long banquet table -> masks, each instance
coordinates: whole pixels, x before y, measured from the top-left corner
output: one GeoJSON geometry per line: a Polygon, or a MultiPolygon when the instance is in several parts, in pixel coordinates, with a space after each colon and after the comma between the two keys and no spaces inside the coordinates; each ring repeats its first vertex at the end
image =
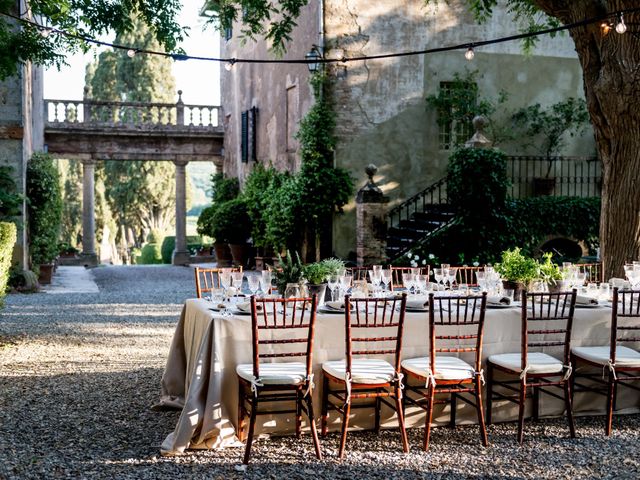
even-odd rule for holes
{"type": "MultiPolygon", "coordinates": [[[[238,389],[235,367],[240,363],[251,363],[251,318],[247,315],[224,316],[210,310],[211,303],[203,299],[188,299],[185,304],[174,335],[162,381],[160,407],[178,408],[182,410],[175,430],[166,437],[160,448],[163,455],[181,454],[187,449],[221,448],[241,445],[236,436],[234,425],[237,417],[238,389]]],[[[344,359],[344,314],[318,314],[317,318],[313,359],[316,388],[313,393],[316,412],[320,412],[320,396],[323,361],[344,359]]],[[[514,307],[505,309],[487,309],[483,349],[483,360],[493,354],[520,351],[520,308],[514,307]]],[[[607,307],[576,309],[571,345],[597,345],[608,344],[611,309],[607,307]]],[[[428,355],[427,319],[426,313],[406,313],[402,358],[428,355]]],[[[258,416],[255,433],[289,433],[294,431],[293,416],[258,416]]],[[[575,396],[574,409],[575,413],[604,414],[605,398],[592,394],[582,393],[575,396]]],[[[494,421],[507,421],[517,418],[517,407],[510,402],[494,402],[494,421]]],[[[544,416],[558,416],[564,414],[563,402],[542,394],[540,414],[544,416]]],[[[359,408],[349,426],[369,428],[373,425],[373,410],[359,408]]],[[[475,423],[476,410],[459,402],[457,415],[458,423],[475,423]]],[[[637,405],[637,397],[625,394],[624,387],[618,397],[617,408],[635,412],[637,405]]],[[[406,421],[408,427],[424,425],[424,414],[418,409],[407,409],[406,421]]],[[[396,427],[397,423],[394,412],[383,408],[382,427],[396,427]]],[[[449,406],[443,406],[434,413],[434,422],[446,421],[449,416],[449,406]]],[[[329,427],[338,430],[340,422],[336,412],[331,412],[329,427]]],[[[557,356],[560,352],[548,350],[557,356]]]]}

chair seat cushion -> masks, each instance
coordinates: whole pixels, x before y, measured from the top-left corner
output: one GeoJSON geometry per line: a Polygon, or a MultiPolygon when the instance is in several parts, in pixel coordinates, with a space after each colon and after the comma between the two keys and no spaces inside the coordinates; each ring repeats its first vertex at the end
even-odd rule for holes
{"type": "MultiPolygon", "coordinates": [[[[436,366],[434,374],[436,379],[445,380],[460,380],[469,378],[473,378],[475,371],[473,367],[466,362],[456,357],[448,356],[436,356],[436,366]]],[[[413,358],[402,361],[401,365],[403,369],[411,373],[427,378],[430,370],[430,361],[429,357],[421,357],[417,358],[413,358]]]]}
{"type": "MultiPolygon", "coordinates": [[[[361,384],[377,384],[390,382],[395,376],[395,371],[391,364],[383,360],[375,359],[353,359],[351,372],[352,376],[352,383],[361,384]]],[[[346,375],[346,363],[344,359],[339,361],[328,361],[323,364],[323,371],[332,376],[339,379],[344,380],[346,375]]]]}
{"type": "MultiPolygon", "coordinates": [[[[604,365],[608,364],[610,357],[610,346],[592,346],[590,347],[572,347],[572,353],[578,357],[597,364],[604,365]]],[[[640,367],[640,353],[630,348],[622,346],[616,346],[616,359],[615,364],[619,367],[640,367]]]]}
{"type": "MultiPolygon", "coordinates": [[[[527,353],[528,374],[546,374],[561,373],[563,370],[563,362],[547,354],[539,352],[527,353]]],[[[506,369],[516,372],[522,372],[521,363],[522,353],[514,353],[512,354],[501,354],[493,355],[488,358],[489,362],[506,369]]]]}
{"type": "MultiPolygon", "coordinates": [[[[305,364],[298,362],[279,362],[274,363],[259,363],[259,381],[264,385],[297,385],[303,383],[306,379],[306,368],[305,364]]],[[[250,382],[253,380],[253,364],[239,364],[236,369],[238,376],[250,382]]]]}

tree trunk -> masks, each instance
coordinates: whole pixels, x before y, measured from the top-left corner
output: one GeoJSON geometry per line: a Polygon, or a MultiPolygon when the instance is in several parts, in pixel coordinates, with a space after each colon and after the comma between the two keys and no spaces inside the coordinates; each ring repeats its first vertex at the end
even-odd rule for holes
{"type": "MultiPolygon", "coordinates": [[[[629,27],[627,33],[619,34],[612,28],[607,35],[603,35],[599,22],[570,30],[582,68],[585,95],[594,130],[598,153],[603,165],[603,180],[600,231],[601,254],[604,265],[604,278],[624,276],[623,268],[624,262],[640,259],[640,111],[637,107],[637,100],[640,96],[640,40],[632,31],[640,20],[640,13],[625,15],[625,21],[629,27]]],[[[605,14],[609,12],[637,7],[637,1],[631,0],[604,1],[598,0],[586,0],[578,2],[542,0],[534,0],[542,10],[565,23],[571,23],[605,14]]]]}

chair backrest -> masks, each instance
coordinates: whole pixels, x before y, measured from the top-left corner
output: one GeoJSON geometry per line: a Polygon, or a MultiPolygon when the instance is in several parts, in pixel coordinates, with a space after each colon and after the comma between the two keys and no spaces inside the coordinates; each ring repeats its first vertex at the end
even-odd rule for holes
{"type": "Polygon", "coordinates": [[[352,276],[353,281],[363,280],[367,280],[369,267],[364,266],[362,267],[349,267],[345,269],[347,274],[352,276]]]}
{"type": "Polygon", "coordinates": [[[484,292],[480,295],[456,296],[437,296],[433,293],[429,293],[429,326],[430,348],[430,364],[434,374],[435,361],[437,353],[464,353],[471,352],[475,354],[475,371],[481,371],[482,347],[487,297],[488,293],[484,292]],[[444,342],[448,346],[441,346],[444,342]]]}
{"type": "Polygon", "coordinates": [[[317,294],[310,297],[281,299],[251,297],[252,338],[253,354],[253,374],[255,378],[259,378],[259,367],[260,359],[267,359],[297,357],[305,357],[307,377],[312,373],[312,361],[313,343],[317,305],[317,294]],[[273,330],[289,330],[293,332],[291,337],[281,338],[273,338],[273,330]],[[267,335],[266,331],[271,331],[271,335],[267,335]]]}
{"type": "Polygon", "coordinates": [[[602,263],[600,262],[598,263],[592,263],[576,264],[576,265],[581,273],[585,273],[589,282],[604,282],[604,271],[602,267],[602,263]]]}
{"type": "Polygon", "coordinates": [[[349,295],[345,296],[346,356],[346,372],[351,373],[352,360],[353,356],[388,355],[393,353],[395,360],[394,370],[399,374],[402,345],[402,341],[407,295],[404,293],[400,296],[380,298],[353,298],[349,295]],[[390,347],[389,343],[395,344],[390,347]]]}
{"type": "MultiPolygon", "coordinates": [[[[197,298],[202,298],[202,294],[220,288],[219,278],[219,274],[224,268],[207,268],[197,267],[194,270],[195,272],[196,292],[197,298]]],[[[239,272],[243,271],[241,266],[232,268],[229,271],[239,272]]]]}
{"type": "MultiPolygon", "coordinates": [[[[391,282],[391,290],[399,288],[404,287],[402,275],[404,273],[411,273],[413,267],[393,267],[392,265],[391,270],[392,277],[391,282]]],[[[426,266],[427,267],[419,267],[419,274],[427,276],[427,281],[429,281],[430,267],[426,266]]]]}
{"type": "Polygon", "coordinates": [[[485,268],[484,267],[478,266],[459,266],[455,267],[450,267],[456,271],[456,284],[466,284],[472,287],[478,286],[478,284],[476,276],[476,272],[481,271],[485,268]]]}
{"type": "Polygon", "coordinates": [[[571,332],[573,322],[577,290],[575,288],[570,292],[544,293],[530,293],[525,290],[522,291],[521,321],[522,334],[521,339],[522,367],[523,371],[526,366],[527,351],[532,348],[563,347],[563,361],[565,365],[569,365],[571,332]],[[548,322],[554,322],[553,328],[543,327],[548,322]],[[543,326],[535,324],[542,321],[543,326]]]}
{"type": "Polygon", "coordinates": [[[618,342],[640,342],[640,338],[637,334],[640,329],[640,290],[621,290],[613,288],[612,311],[611,337],[610,350],[610,358],[613,364],[615,364],[616,358],[616,350],[618,342]]]}

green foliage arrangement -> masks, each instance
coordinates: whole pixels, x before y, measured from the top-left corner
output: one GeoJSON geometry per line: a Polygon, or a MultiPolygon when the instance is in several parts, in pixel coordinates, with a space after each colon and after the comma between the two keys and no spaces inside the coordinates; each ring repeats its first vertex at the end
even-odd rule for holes
{"type": "Polygon", "coordinates": [[[338,275],[345,271],[345,263],[343,260],[336,258],[328,258],[321,261],[321,263],[327,270],[327,275],[338,275]]]}
{"type": "Polygon", "coordinates": [[[0,222],[0,308],[3,304],[10,273],[13,250],[17,237],[17,230],[15,224],[7,222],[0,222]]]}
{"type": "MultiPolygon", "coordinates": [[[[279,238],[275,239],[270,239],[267,233],[267,225],[268,221],[275,222],[275,218],[269,217],[267,213],[272,202],[276,201],[277,191],[289,174],[281,173],[271,166],[267,168],[261,164],[256,164],[246,179],[242,194],[247,206],[247,211],[251,220],[252,225],[251,236],[253,241],[253,245],[257,247],[272,247],[276,246],[281,247],[286,241],[279,238]]],[[[278,213],[271,212],[275,215],[278,213]]]]}
{"type": "Polygon", "coordinates": [[[315,262],[303,266],[302,274],[309,284],[316,285],[321,284],[325,282],[328,275],[330,275],[329,270],[326,265],[321,262],[315,262]]]}
{"type": "Polygon", "coordinates": [[[504,280],[521,283],[528,285],[533,281],[540,278],[540,271],[538,262],[534,259],[526,256],[522,253],[520,247],[502,252],[501,261],[495,265],[495,269],[501,276],[504,280]]]}
{"type": "Polygon", "coordinates": [[[550,252],[543,254],[542,259],[539,263],[539,269],[541,277],[546,283],[555,285],[557,281],[562,280],[563,276],[559,266],[552,261],[553,254],[550,252]]]}
{"type": "MultiPolygon", "coordinates": [[[[165,236],[162,242],[161,247],[161,253],[162,263],[170,264],[172,259],[172,254],[175,249],[175,236],[165,236]]],[[[198,236],[187,236],[187,250],[199,249],[202,244],[202,239],[198,236]]]]}
{"type": "Polygon", "coordinates": [[[163,262],[160,245],[156,243],[148,243],[142,247],[139,258],[137,259],[137,263],[142,264],[162,264],[163,262]]]}
{"type": "Polygon", "coordinates": [[[240,192],[239,182],[237,178],[227,178],[221,173],[216,173],[211,175],[212,193],[212,204],[227,202],[226,201],[232,200],[238,197],[240,192]]]}
{"type": "MultiPolygon", "coordinates": [[[[427,105],[437,112],[437,122],[441,127],[452,125],[461,132],[471,130],[472,121],[475,116],[483,115],[488,119],[487,132],[495,146],[513,138],[512,130],[504,123],[497,120],[497,112],[505,113],[505,109],[509,96],[507,92],[502,89],[496,99],[486,98],[481,97],[477,84],[478,70],[472,71],[467,69],[464,73],[456,72],[453,77],[450,87],[426,98],[427,105]]],[[[455,134],[451,139],[465,142],[469,139],[455,134]]]]}
{"type": "Polygon", "coordinates": [[[216,206],[210,205],[202,210],[199,216],[197,221],[197,225],[196,229],[198,234],[203,235],[209,236],[213,236],[211,233],[213,228],[214,228],[212,223],[216,210],[216,206]]]}
{"type": "Polygon", "coordinates": [[[267,246],[272,246],[277,252],[286,249],[293,249],[297,251],[301,242],[300,230],[297,226],[299,198],[299,185],[297,181],[297,177],[287,173],[274,177],[274,179],[265,193],[265,198],[268,202],[264,211],[265,225],[265,242],[267,246]]]}
{"type": "MultiPolygon", "coordinates": [[[[234,227],[228,223],[233,220],[233,213],[231,210],[237,203],[227,205],[228,202],[237,200],[240,192],[239,183],[238,178],[225,178],[222,173],[216,173],[211,176],[212,192],[212,204],[201,211],[197,221],[197,232],[201,235],[205,235],[214,238],[214,242],[229,243],[225,238],[228,236],[227,232],[234,227]],[[217,221],[227,222],[222,225],[218,226],[217,221]],[[219,215],[220,209],[225,210],[219,215]]],[[[241,211],[237,214],[244,220],[247,207],[245,202],[242,202],[241,211]]],[[[239,235],[246,233],[245,225],[240,226],[242,231],[239,235]]]]}
{"type": "Polygon", "coordinates": [[[275,275],[275,283],[280,294],[284,294],[287,283],[300,283],[303,278],[303,271],[304,269],[298,253],[295,253],[295,260],[293,259],[289,250],[287,250],[285,257],[278,255],[280,269],[274,271],[275,275]]]}
{"type": "Polygon", "coordinates": [[[251,233],[251,222],[247,210],[247,204],[243,198],[238,198],[221,203],[218,205],[211,221],[212,226],[211,235],[218,242],[233,244],[245,244],[249,240],[251,233]]]}
{"type": "Polygon", "coordinates": [[[17,187],[14,179],[12,175],[13,168],[8,166],[0,166],[0,220],[5,219],[9,220],[20,215],[22,207],[22,196],[17,193],[17,187]]]}
{"type": "Polygon", "coordinates": [[[61,227],[62,205],[59,176],[57,169],[52,158],[46,154],[34,154],[27,166],[27,177],[26,194],[28,201],[28,229],[31,259],[32,264],[37,265],[51,263],[56,257],[58,253],[58,240],[61,227]]]}

